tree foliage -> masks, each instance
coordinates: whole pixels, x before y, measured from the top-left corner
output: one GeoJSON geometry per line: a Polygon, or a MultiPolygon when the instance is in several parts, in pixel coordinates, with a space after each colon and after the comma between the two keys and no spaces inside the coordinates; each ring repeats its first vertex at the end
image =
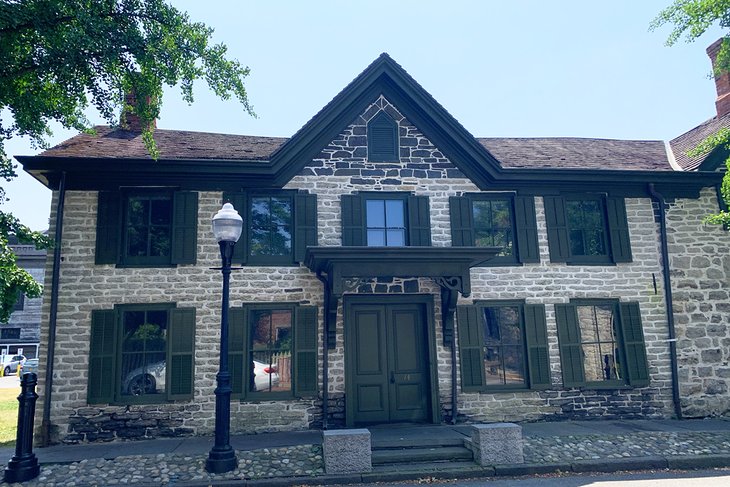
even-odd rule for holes
{"type": "MultiPolygon", "coordinates": [[[[649,28],[653,30],[659,27],[668,24],[672,25],[672,30],[666,42],[667,46],[672,46],[683,37],[688,42],[693,42],[711,27],[717,25],[724,29],[730,29],[730,0],[676,0],[673,4],[661,11],[651,24],[649,28]]],[[[687,153],[692,157],[697,157],[708,154],[715,149],[719,147],[730,149],[730,128],[721,128],[718,132],[708,137],[695,148],[687,153]]],[[[713,66],[714,76],[718,77],[723,74],[730,72],[730,32],[723,38],[713,66]]],[[[730,205],[730,157],[726,161],[726,171],[722,181],[721,194],[726,204],[730,205]]],[[[723,210],[716,214],[707,216],[704,221],[708,223],[730,225],[730,213],[723,210]]]]}
{"type": "MultiPolygon", "coordinates": [[[[124,108],[142,119],[144,143],[154,159],[158,155],[149,126],[160,112],[163,86],[180,86],[183,100],[193,102],[194,81],[203,80],[217,96],[225,100],[234,96],[249,114],[254,115],[243,82],[250,71],[237,61],[226,59],[226,45],[211,43],[212,29],[203,24],[190,21],[187,15],[161,0],[0,0],[0,178],[9,181],[16,176],[14,166],[4,150],[4,141],[17,136],[27,136],[35,147],[46,147],[45,139],[51,134],[49,123],[54,120],[67,128],[94,132],[84,112],[92,106],[111,125],[119,124],[117,114],[124,108]],[[126,105],[125,93],[134,93],[134,104],[126,105]]],[[[40,248],[51,248],[52,242],[42,235],[31,231],[10,214],[0,212],[0,322],[5,322],[20,291],[31,297],[39,296],[42,288],[24,271],[15,265],[15,257],[8,245],[8,236],[14,233],[23,244],[31,242],[40,248]]],[[[0,186],[0,204],[7,199],[0,186]]]]}

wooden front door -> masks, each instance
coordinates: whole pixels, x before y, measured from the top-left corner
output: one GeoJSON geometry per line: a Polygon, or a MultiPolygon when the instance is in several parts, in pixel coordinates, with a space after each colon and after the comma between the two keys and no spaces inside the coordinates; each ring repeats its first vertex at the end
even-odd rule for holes
{"type": "Polygon", "coordinates": [[[348,425],[401,422],[431,422],[431,383],[428,348],[427,307],[424,303],[388,303],[384,298],[385,304],[350,303],[346,310],[347,398],[348,425]]]}

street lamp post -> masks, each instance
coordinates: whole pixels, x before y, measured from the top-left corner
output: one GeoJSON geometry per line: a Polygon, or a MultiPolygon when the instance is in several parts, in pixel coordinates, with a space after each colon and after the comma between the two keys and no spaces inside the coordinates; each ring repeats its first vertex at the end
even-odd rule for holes
{"type": "Polygon", "coordinates": [[[229,297],[229,281],[231,270],[231,263],[234,247],[241,235],[243,222],[241,217],[230,203],[225,203],[212,219],[213,232],[219,244],[222,261],[221,271],[223,278],[221,321],[220,354],[220,363],[217,375],[217,386],[215,390],[216,401],[215,420],[215,443],[210,451],[206,464],[206,470],[211,473],[224,473],[235,469],[237,465],[237,460],[234,449],[230,446],[230,412],[231,378],[228,368],[228,319],[229,297]]]}

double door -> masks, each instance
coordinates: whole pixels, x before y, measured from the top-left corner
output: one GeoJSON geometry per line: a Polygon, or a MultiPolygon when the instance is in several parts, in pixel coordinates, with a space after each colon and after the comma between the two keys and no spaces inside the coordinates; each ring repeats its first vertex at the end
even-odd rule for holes
{"type": "Polygon", "coordinates": [[[431,383],[428,347],[428,333],[427,306],[423,303],[363,303],[353,302],[346,305],[346,341],[347,421],[348,425],[403,422],[431,422],[431,383]]]}

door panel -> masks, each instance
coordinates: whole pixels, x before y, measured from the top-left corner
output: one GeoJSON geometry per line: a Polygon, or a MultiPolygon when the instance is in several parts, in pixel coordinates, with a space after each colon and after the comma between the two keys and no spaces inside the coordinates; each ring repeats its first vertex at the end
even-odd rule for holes
{"type": "Polygon", "coordinates": [[[356,404],[350,410],[354,413],[353,423],[420,422],[429,420],[430,388],[430,379],[428,362],[425,306],[418,304],[392,304],[388,305],[354,304],[349,309],[348,324],[350,328],[348,350],[353,356],[349,362],[352,368],[347,375],[356,404]]]}

